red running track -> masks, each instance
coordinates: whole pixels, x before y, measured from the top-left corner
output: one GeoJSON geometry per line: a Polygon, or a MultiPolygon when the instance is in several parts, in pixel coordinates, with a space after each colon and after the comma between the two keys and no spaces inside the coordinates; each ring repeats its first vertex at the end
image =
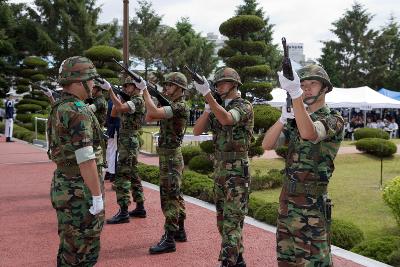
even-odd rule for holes
{"type": "MultiPolygon", "coordinates": [[[[56,215],[51,205],[49,197],[50,182],[55,165],[47,160],[47,156],[45,151],[23,142],[7,143],[1,137],[0,142],[0,209],[1,213],[0,222],[1,227],[0,236],[0,266],[41,266],[54,266],[58,247],[58,241],[56,215]]],[[[101,239],[101,252],[97,266],[155,266],[171,267],[178,266],[188,266],[209,267],[218,265],[217,259],[220,245],[220,240],[216,225],[215,212],[191,203],[187,203],[187,218],[186,223],[189,241],[185,243],[177,243],[177,252],[161,255],[148,255],[148,248],[157,242],[163,232],[163,216],[160,208],[159,191],[149,188],[145,188],[146,206],[148,217],[144,219],[133,219],[129,224],[115,225],[105,225],[101,239]]],[[[245,251],[244,255],[249,267],[268,266],[277,266],[275,258],[275,234],[254,226],[246,224],[244,228],[245,251]]],[[[106,213],[108,219],[118,210],[114,194],[109,183],[106,183],[106,213]]],[[[345,267],[362,266],[351,261],[334,256],[335,266],[345,267]]]]}

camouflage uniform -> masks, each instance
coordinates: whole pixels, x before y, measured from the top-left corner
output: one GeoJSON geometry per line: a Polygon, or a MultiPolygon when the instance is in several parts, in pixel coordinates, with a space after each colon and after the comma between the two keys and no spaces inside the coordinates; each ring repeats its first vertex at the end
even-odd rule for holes
{"type": "MultiPolygon", "coordinates": [[[[160,121],[160,136],[158,142],[158,147],[160,178],[160,192],[161,206],[165,219],[164,228],[166,232],[175,232],[179,230],[178,222],[183,221],[186,217],[184,200],[181,192],[182,174],[184,164],[181,150],[181,146],[189,116],[189,109],[182,97],[175,100],[171,105],[172,117],[160,121]]],[[[166,80],[166,83],[172,83],[185,88],[187,83],[186,78],[182,73],[170,73],[166,80]]]]}
{"type": "Polygon", "coordinates": [[[139,130],[141,129],[145,113],[145,108],[144,101],[142,96],[132,96],[130,101],[134,104],[136,110],[132,113],[122,113],[120,119],[120,127],[118,139],[118,159],[116,171],[116,178],[114,182],[118,205],[127,208],[130,204],[130,190],[134,202],[139,203],[144,203],[144,195],[140,177],[138,175],[138,168],[137,170],[139,147],[140,149],[139,140],[139,130]]]}
{"type": "Polygon", "coordinates": [[[94,98],[94,104],[96,107],[96,112],[94,112],[95,115],[101,127],[104,127],[105,125],[106,120],[107,116],[107,106],[108,108],[107,102],[103,94],[94,98]]]}
{"type": "MultiPolygon", "coordinates": [[[[332,260],[330,250],[330,238],[331,208],[330,201],[327,196],[327,186],[334,169],[333,161],[337,153],[343,138],[343,130],[344,122],[340,114],[324,106],[310,115],[311,120],[315,123],[321,123],[326,131],[326,138],[315,142],[301,139],[295,120],[290,120],[285,126],[283,131],[286,138],[289,142],[288,147],[288,154],[286,160],[286,176],[280,197],[280,202],[277,233],[277,251],[278,265],[282,267],[291,266],[332,266],[332,260]]],[[[305,73],[303,68],[299,72],[300,80],[311,79],[319,80],[328,85],[328,90],[332,89],[327,75],[315,74],[315,70],[306,69],[305,73]],[[325,77],[323,81],[320,77],[325,77]],[[319,75],[318,79],[315,75],[319,75]]]]}
{"type": "MultiPolygon", "coordinates": [[[[229,102],[224,108],[231,113],[234,119],[234,124],[222,126],[213,113],[210,114],[208,130],[210,128],[213,134],[214,151],[214,193],[217,215],[217,226],[222,239],[219,261],[229,262],[229,266],[235,266],[240,260],[244,249],[242,232],[245,216],[248,211],[248,204],[250,185],[251,180],[250,175],[248,153],[249,146],[253,135],[254,117],[253,108],[250,102],[238,97],[229,102]]],[[[234,69],[228,68],[223,68],[215,74],[215,83],[222,81],[237,81],[240,85],[240,78],[234,69]]]]}
{"type": "MultiPolygon", "coordinates": [[[[50,194],[53,207],[56,209],[60,242],[57,259],[57,266],[92,266],[96,264],[100,248],[100,235],[104,221],[104,210],[95,216],[88,212],[92,202],[92,196],[80,173],[78,156],[74,153],[78,150],[92,147],[94,151],[85,158],[96,159],[101,189],[104,197],[103,181],[101,175],[101,170],[104,165],[103,154],[105,148],[100,127],[94,115],[86,105],[74,95],[63,93],[62,98],[54,104],[48,122],[49,149],[48,153],[49,157],[57,166],[52,180],[50,194]]],[[[65,84],[72,81],[86,81],[97,75],[93,65],[88,59],[80,57],[72,57],[63,62],[60,83],[65,84]]]]}

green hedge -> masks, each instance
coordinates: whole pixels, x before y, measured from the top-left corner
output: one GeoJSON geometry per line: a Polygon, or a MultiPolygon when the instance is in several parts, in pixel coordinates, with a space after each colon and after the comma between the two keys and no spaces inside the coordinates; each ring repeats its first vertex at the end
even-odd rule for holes
{"type": "Polygon", "coordinates": [[[256,170],[254,174],[252,175],[251,186],[251,190],[253,191],[262,190],[280,187],[282,185],[284,177],[280,170],[276,169],[271,169],[266,173],[261,173],[261,170],[256,170]]]}
{"type": "Polygon", "coordinates": [[[204,141],[200,143],[200,147],[203,152],[207,154],[213,154],[214,152],[214,145],[212,140],[206,140],[208,141],[204,141]]]}
{"type": "Polygon", "coordinates": [[[376,156],[379,157],[389,157],[396,153],[397,149],[397,145],[392,142],[391,141],[379,138],[365,138],[358,140],[355,144],[357,149],[376,156]]]}
{"type": "Polygon", "coordinates": [[[275,108],[268,105],[255,105],[253,106],[254,114],[254,131],[257,132],[261,129],[265,132],[277,121],[281,114],[281,113],[282,112],[275,108]]]}
{"type": "MultiPolygon", "coordinates": [[[[32,143],[34,138],[35,138],[35,134],[34,132],[27,129],[16,124],[14,124],[13,129],[13,137],[17,138],[18,139],[23,140],[27,142],[32,143]]],[[[38,139],[45,140],[45,135],[39,134],[38,135],[38,139]]],[[[4,123],[0,123],[0,131],[4,132],[4,123]]]]}
{"type": "Polygon", "coordinates": [[[191,170],[204,174],[207,174],[213,171],[213,163],[206,154],[202,154],[195,156],[190,160],[188,165],[191,170]]]}
{"type": "Polygon", "coordinates": [[[207,202],[213,203],[214,201],[213,188],[214,184],[213,180],[206,176],[193,171],[187,171],[185,170],[183,174],[182,188],[182,192],[186,195],[194,196],[195,197],[207,202]]]}
{"type": "Polygon", "coordinates": [[[386,184],[383,191],[383,196],[384,202],[388,205],[392,212],[399,226],[400,226],[400,176],[397,176],[386,184]]]}
{"type": "Polygon", "coordinates": [[[24,123],[30,123],[31,121],[31,119],[34,114],[17,114],[16,116],[16,120],[21,122],[24,123]]]}
{"type": "Polygon", "coordinates": [[[258,198],[254,197],[250,195],[248,215],[256,219],[271,225],[277,226],[278,211],[279,203],[275,202],[267,202],[258,198]]]}
{"type": "Polygon", "coordinates": [[[44,109],[48,107],[50,104],[50,102],[48,101],[42,101],[34,99],[28,98],[23,98],[23,99],[19,101],[16,105],[16,108],[18,108],[18,106],[25,104],[35,104],[40,106],[44,109]]]}
{"type": "Polygon", "coordinates": [[[262,19],[257,16],[253,15],[240,15],[231,18],[221,24],[219,28],[220,33],[226,36],[231,37],[240,37],[245,34],[259,31],[265,27],[265,23],[262,19]]]}
{"type": "Polygon", "coordinates": [[[18,113],[23,114],[29,112],[34,113],[42,110],[42,107],[38,105],[34,104],[23,104],[18,106],[17,111],[18,113]]]}
{"type": "Polygon", "coordinates": [[[351,251],[373,259],[389,264],[392,264],[393,258],[393,254],[398,253],[400,246],[400,237],[396,236],[386,236],[368,240],[364,241],[354,247],[351,251]]]}
{"type": "Polygon", "coordinates": [[[275,150],[276,154],[281,157],[285,159],[286,159],[288,151],[288,146],[284,145],[280,146],[278,146],[275,150]]]}
{"type": "Polygon", "coordinates": [[[388,140],[389,138],[389,133],[381,129],[369,128],[359,128],[355,130],[354,135],[354,139],[357,140],[363,139],[366,138],[379,138],[388,140]]]}
{"type": "Polygon", "coordinates": [[[181,150],[185,165],[187,165],[191,159],[195,156],[200,155],[202,152],[201,148],[199,146],[189,145],[185,145],[187,146],[182,146],[181,150]]]}
{"type": "Polygon", "coordinates": [[[332,222],[331,230],[332,234],[331,240],[333,245],[340,247],[344,249],[349,250],[364,240],[364,236],[362,231],[359,227],[352,223],[344,220],[334,219],[332,222]]]}
{"type": "MultiPolygon", "coordinates": [[[[46,121],[38,120],[37,122],[37,126],[38,132],[44,134],[47,128],[47,123],[46,121]]],[[[48,115],[36,114],[32,114],[31,121],[31,122],[33,126],[33,131],[35,128],[35,117],[42,118],[48,118],[48,115]]]]}

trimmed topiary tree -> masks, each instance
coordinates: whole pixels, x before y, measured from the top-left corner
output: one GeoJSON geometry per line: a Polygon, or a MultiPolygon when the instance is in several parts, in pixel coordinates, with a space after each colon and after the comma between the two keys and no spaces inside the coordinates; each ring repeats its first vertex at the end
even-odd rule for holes
{"type": "Polygon", "coordinates": [[[365,138],[358,140],[356,143],[356,148],[359,150],[378,157],[389,157],[396,153],[397,149],[397,145],[392,142],[391,141],[379,138],[365,138]]]}
{"type": "Polygon", "coordinates": [[[225,42],[225,46],[218,51],[218,55],[222,57],[227,66],[234,68],[239,74],[243,84],[240,88],[243,98],[268,100],[272,99],[270,92],[273,87],[271,83],[266,82],[266,78],[271,72],[270,66],[266,64],[265,54],[267,47],[265,40],[256,40],[256,33],[262,31],[266,25],[263,19],[255,15],[239,15],[229,19],[221,24],[219,29],[220,33],[230,38],[225,42]]]}
{"type": "Polygon", "coordinates": [[[366,138],[379,138],[388,140],[389,138],[389,133],[381,129],[369,128],[358,128],[354,133],[354,139],[357,140],[363,139],[366,138]]]}
{"type": "Polygon", "coordinates": [[[262,132],[266,132],[279,118],[281,114],[281,111],[269,105],[263,105],[265,104],[261,105],[254,105],[253,109],[254,113],[254,131],[259,133],[260,129],[262,132]]]}

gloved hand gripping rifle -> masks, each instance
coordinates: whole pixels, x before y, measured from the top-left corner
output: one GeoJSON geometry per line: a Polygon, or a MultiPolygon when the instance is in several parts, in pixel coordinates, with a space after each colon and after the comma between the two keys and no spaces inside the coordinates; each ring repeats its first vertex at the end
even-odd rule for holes
{"type": "MultiPolygon", "coordinates": [[[[283,76],[290,80],[294,80],[294,78],[292,68],[291,61],[289,57],[288,48],[286,44],[286,40],[284,36],[281,40],[282,40],[282,43],[284,51],[284,55],[282,63],[283,76]]],[[[292,104],[292,100],[289,94],[290,93],[287,93],[286,104],[287,112],[291,112],[292,104]]]]}

